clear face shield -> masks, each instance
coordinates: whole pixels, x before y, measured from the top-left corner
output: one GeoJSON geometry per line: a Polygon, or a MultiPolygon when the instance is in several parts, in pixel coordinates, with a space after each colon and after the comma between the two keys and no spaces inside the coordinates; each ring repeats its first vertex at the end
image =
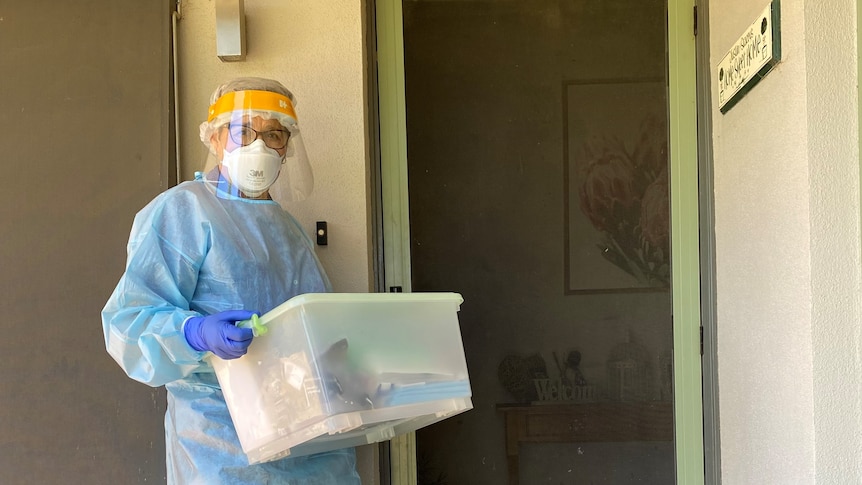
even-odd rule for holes
{"type": "Polygon", "coordinates": [[[246,198],[271,198],[280,203],[303,200],[311,194],[313,187],[313,175],[299,129],[292,99],[279,93],[255,90],[244,90],[225,93],[210,107],[208,120],[200,125],[201,140],[210,148],[205,167],[206,173],[218,165],[222,180],[227,182],[231,193],[246,198]]]}

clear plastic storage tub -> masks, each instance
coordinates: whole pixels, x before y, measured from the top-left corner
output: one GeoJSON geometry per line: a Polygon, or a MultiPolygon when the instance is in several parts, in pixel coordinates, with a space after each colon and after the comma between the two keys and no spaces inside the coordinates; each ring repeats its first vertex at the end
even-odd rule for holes
{"type": "Polygon", "coordinates": [[[457,315],[462,299],[457,293],[411,293],[343,294],[306,294],[293,298],[259,318],[267,331],[255,338],[247,355],[235,360],[211,359],[242,446],[251,464],[266,462],[289,455],[297,456],[382,441],[415,430],[472,408],[471,392],[457,315]]]}

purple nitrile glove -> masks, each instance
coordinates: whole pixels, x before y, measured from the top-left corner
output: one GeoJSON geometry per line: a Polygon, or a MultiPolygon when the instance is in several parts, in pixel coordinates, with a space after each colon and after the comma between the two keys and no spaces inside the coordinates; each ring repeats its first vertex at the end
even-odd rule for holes
{"type": "Polygon", "coordinates": [[[229,310],[207,316],[199,317],[192,317],[187,320],[184,327],[184,335],[191,347],[198,351],[209,351],[221,358],[226,360],[238,358],[246,354],[254,336],[251,328],[240,328],[235,325],[236,322],[246,320],[252,317],[256,312],[244,310],[229,310]]]}

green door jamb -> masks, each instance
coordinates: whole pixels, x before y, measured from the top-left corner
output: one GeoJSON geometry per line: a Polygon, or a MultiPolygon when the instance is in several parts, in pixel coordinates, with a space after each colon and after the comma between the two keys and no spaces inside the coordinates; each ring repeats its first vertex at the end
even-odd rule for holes
{"type": "Polygon", "coordinates": [[[676,480],[677,484],[696,485],[704,483],[702,378],[700,347],[700,278],[697,107],[696,53],[693,20],[694,0],[668,0],[668,24],[669,125],[672,283],[672,304],[674,347],[674,415],[676,458],[676,480]]]}
{"type": "MultiPolygon", "coordinates": [[[[384,269],[384,288],[400,287],[404,293],[411,290],[407,161],[406,109],[403,52],[403,25],[401,0],[376,0],[375,11],[376,16],[380,146],[381,166],[384,269]]],[[[391,485],[417,485],[415,432],[393,438],[390,443],[389,452],[391,485]]]]}
{"type": "MultiPolygon", "coordinates": [[[[671,238],[672,242],[674,339],[674,407],[677,479],[678,484],[697,485],[704,483],[702,387],[700,351],[700,294],[697,144],[696,77],[695,42],[692,23],[694,0],[668,0],[668,31],[669,73],[671,238]]],[[[410,290],[410,260],[407,186],[406,119],[403,50],[403,30],[401,0],[376,0],[378,74],[380,113],[381,174],[383,187],[384,251],[387,286],[402,286],[406,292],[410,290]]],[[[415,434],[394,439],[391,448],[392,485],[416,485],[415,434]]]]}

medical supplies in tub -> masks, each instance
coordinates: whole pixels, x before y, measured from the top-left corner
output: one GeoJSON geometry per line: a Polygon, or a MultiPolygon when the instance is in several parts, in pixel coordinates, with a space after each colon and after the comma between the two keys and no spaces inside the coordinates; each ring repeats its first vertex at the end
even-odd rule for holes
{"type": "Polygon", "coordinates": [[[382,441],[423,427],[472,408],[471,392],[457,315],[463,298],[454,293],[343,294],[304,294],[291,299],[264,315],[255,323],[257,336],[245,356],[234,360],[211,359],[242,446],[251,464],[269,461],[289,455],[297,456],[382,441]]]}

